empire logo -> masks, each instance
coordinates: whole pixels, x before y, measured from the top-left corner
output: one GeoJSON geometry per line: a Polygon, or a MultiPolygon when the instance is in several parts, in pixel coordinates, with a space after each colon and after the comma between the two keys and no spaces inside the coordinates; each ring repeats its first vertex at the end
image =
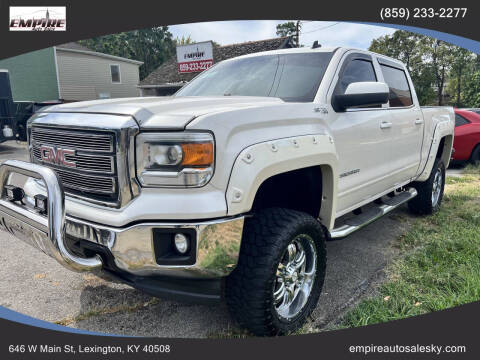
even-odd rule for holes
{"type": "Polygon", "coordinates": [[[10,12],[9,27],[10,31],[66,31],[66,7],[39,7],[17,6],[10,6],[10,12]]]}

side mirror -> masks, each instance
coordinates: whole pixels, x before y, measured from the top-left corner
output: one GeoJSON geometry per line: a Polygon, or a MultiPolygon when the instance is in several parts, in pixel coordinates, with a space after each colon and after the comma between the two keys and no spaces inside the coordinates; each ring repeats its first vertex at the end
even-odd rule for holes
{"type": "Polygon", "coordinates": [[[333,105],[336,111],[344,111],[348,108],[353,107],[362,107],[380,105],[388,102],[389,98],[389,89],[388,85],[382,82],[356,82],[348,85],[345,94],[338,94],[333,96],[333,105]]]}

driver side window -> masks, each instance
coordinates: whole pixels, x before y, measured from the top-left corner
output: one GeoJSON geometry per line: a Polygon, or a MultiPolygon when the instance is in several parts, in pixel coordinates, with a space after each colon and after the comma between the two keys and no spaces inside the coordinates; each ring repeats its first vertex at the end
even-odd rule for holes
{"type": "Polygon", "coordinates": [[[359,59],[354,59],[348,63],[344,70],[339,83],[339,93],[344,94],[349,84],[356,82],[376,82],[377,80],[372,62],[367,60],[359,59]]]}

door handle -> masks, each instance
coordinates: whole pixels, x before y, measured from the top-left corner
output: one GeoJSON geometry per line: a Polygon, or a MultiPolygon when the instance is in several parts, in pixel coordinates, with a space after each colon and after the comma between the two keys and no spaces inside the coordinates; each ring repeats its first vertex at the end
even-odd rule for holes
{"type": "Polygon", "coordinates": [[[424,120],[422,119],[416,119],[415,121],[415,125],[420,125],[424,123],[424,120]]]}
{"type": "Polygon", "coordinates": [[[392,127],[392,123],[390,122],[381,122],[380,127],[381,129],[385,129],[390,128],[392,127]]]}

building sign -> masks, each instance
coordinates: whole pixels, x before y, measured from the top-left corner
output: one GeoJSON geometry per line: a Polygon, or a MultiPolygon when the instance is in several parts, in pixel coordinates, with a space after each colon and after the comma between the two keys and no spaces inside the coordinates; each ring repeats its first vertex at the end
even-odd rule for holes
{"type": "Polygon", "coordinates": [[[211,40],[206,42],[196,43],[187,45],[177,46],[177,57],[178,69],[179,73],[200,72],[205,70],[209,68],[213,65],[213,46],[211,40]]]}
{"type": "Polygon", "coordinates": [[[12,6],[8,9],[10,10],[9,23],[9,31],[66,31],[66,7],[62,6],[58,7],[40,7],[18,6],[12,6]]]}

